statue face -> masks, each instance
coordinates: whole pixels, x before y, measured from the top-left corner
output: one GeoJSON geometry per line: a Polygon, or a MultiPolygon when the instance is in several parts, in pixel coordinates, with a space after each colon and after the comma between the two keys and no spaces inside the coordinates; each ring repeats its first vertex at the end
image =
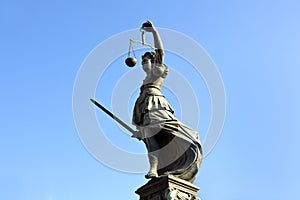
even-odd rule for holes
{"type": "Polygon", "coordinates": [[[144,58],[142,62],[142,65],[143,69],[146,73],[150,73],[151,71],[151,60],[147,58],[144,58]]]}

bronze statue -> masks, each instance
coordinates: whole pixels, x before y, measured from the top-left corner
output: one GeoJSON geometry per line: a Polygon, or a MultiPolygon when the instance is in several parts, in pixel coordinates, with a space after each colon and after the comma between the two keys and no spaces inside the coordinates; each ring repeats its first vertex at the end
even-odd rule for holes
{"type": "Polygon", "coordinates": [[[145,177],[148,178],[154,178],[165,175],[173,175],[177,177],[188,181],[193,182],[199,169],[202,158],[202,150],[197,132],[191,129],[176,119],[173,109],[161,92],[164,80],[168,74],[168,68],[164,63],[164,48],[159,34],[157,30],[151,22],[147,21],[142,25],[141,30],[143,31],[153,33],[155,51],[151,52],[146,52],[142,57],[142,67],[146,74],[145,78],[140,89],[140,94],[134,105],[132,122],[136,127],[138,131],[134,133],[134,137],[143,140],[147,148],[150,167],[149,171],[145,177]]]}

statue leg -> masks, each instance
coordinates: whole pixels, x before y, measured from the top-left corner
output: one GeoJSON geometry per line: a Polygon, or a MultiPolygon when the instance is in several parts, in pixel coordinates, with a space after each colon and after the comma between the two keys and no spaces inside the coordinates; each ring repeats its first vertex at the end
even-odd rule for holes
{"type": "Polygon", "coordinates": [[[148,152],[148,157],[150,165],[150,169],[146,176],[144,177],[148,178],[151,178],[158,177],[157,169],[158,163],[158,157],[151,152],[148,152]]]}
{"type": "Polygon", "coordinates": [[[150,166],[150,170],[149,171],[145,177],[147,178],[151,178],[158,177],[157,168],[158,168],[159,146],[157,142],[153,136],[153,130],[146,128],[144,131],[145,136],[146,136],[144,141],[146,145],[148,153],[148,157],[150,166]]]}

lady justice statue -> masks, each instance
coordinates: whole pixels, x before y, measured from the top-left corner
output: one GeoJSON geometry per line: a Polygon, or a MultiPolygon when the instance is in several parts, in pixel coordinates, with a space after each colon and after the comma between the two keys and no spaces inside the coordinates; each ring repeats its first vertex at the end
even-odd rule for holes
{"type": "Polygon", "coordinates": [[[164,48],[159,34],[157,30],[151,22],[147,21],[142,25],[141,30],[152,34],[154,41],[154,52],[146,52],[142,57],[142,67],[146,74],[141,87],[139,96],[135,103],[133,114],[132,122],[136,127],[138,131],[135,132],[133,136],[141,140],[145,143],[147,149],[150,166],[150,169],[145,178],[154,178],[165,175],[171,175],[188,181],[193,182],[200,167],[202,156],[202,151],[198,135],[198,133],[177,120],[174,114],[174,111],[162,93],[161,90],[164,80],[168,74],[168,68],[164,63],[164,48]]]}
{"type": "MultiPolygon", "coordinates": [[[[135,103],[133,113],[132,122],[136,127],[137,131],[133,129],[92,98],[91,100],[95,105],[119,123],[125,128],[132,133],[134,137],[144,142],[147,149],[150,166],[150,170],[145,176],[147,179],[161,177],[168,175],[172,175],[178,178],[188,181],[192,183],[195,179],[201,163],[202,157],[202,149],[197,132],[191,129],[179,121],[177,119],[171,106],[167,101],[161,91],[164,79],[168,76],[168,68],[164,63],[164,48],[159,33],[150,21],[146,21],[141,27],[142,35],[142,45],[152,46],[145,43],[144,36],[145,32],[152,33],[154,41],[154,51],[145,53],[142,57],[142,67],[146,74],[141,87],[139,96],[135,103]]],[[[130,67],[134,67],[137,61],[136,58],[129,57],[130,53],[131,43],[130,44],[128,57],[124,62],[130,67]]],[[[141,42],[139,41],[129,40],[132,42],[141,42]]]]}

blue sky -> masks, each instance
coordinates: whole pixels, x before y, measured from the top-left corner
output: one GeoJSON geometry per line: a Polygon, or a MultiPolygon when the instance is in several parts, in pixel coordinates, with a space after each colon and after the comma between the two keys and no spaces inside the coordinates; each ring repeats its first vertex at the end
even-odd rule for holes
{"type": "MultiPolygon", "coordinates": [[[[72,109],[72,92],[77,73],[83,61],[96,46],[110,37],[123,31],[139,27],[145,20],[150,19],[156,26],[176,30],[191,37],[205,49],[217,65],[226,89],[227,109],[225,125],[218,143],[213,150],[204,160],[195,184],[201,187],[199,195],[203,200],[291,199],[300,199],[300,163],[299,159],[300,131],[299,121],[300,105],[299,85],[300,65],[300,39],[299,14],[300,2],[296,0],[228,1],[159,1],[155,0],[145,3],[138,1],[35,1],[1,0],[0,5],[0,14],[1,34],[0,41],[1,59],[0,88],[1,94],[0,107],[1,111],[0,142],[0,199],[11,200],[24,200],[139,199],[133,192],[146,182],[142,174],[123,173],[105,166],[91,156],[81,142],[74,123],[72,109]]],[[[126,145],[117,136],[112,138],[116,143],[126,145]]],[[[137,142],[129,143],[142,149],[143,145],[137,142]]]]}

